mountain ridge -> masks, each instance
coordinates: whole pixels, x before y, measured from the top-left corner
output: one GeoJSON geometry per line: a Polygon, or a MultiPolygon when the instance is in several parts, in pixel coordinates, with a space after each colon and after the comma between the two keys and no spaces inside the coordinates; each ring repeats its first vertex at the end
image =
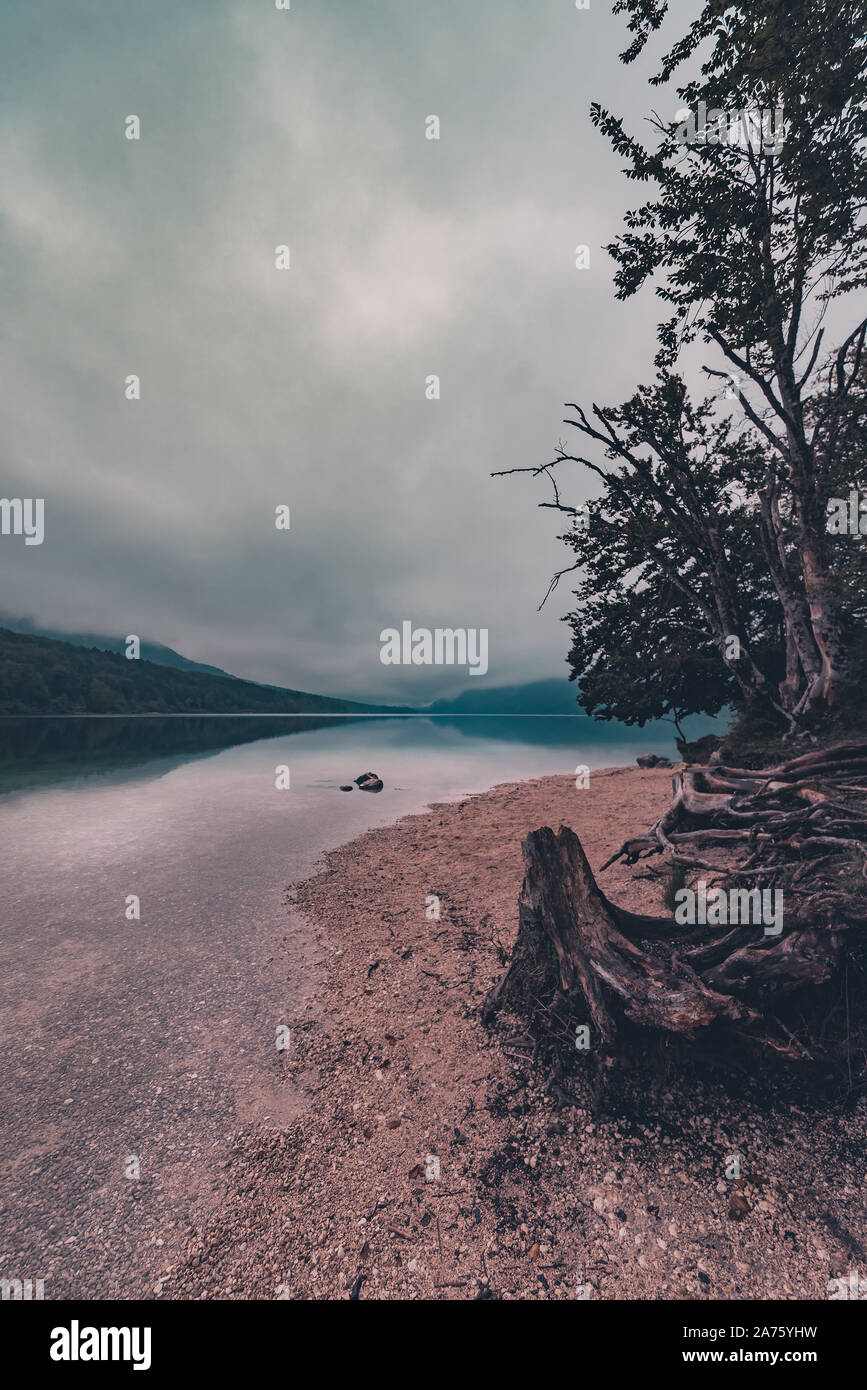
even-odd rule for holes
{"type": "Polygon", "coordinates": [[[513,715],[554,714],[589,718],[577,705],[578,686],[562,677],[488,688],[469,687],[453,698],[437,700],[425,709],[424,713],[439,714],[509,714],[513,715]]]}
{"type": "Polygon", "coordinates": [[[0,627],[0,715],[101,714],[359,714],[399,712],[393,707],[343,700],[280,687],[265,686],[226,674],[186,669],[61,640],[0,627]]]}

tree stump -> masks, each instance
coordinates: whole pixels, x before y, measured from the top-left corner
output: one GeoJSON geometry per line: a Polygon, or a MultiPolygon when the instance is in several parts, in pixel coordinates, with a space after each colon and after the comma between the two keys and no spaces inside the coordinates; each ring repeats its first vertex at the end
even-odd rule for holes
{"type": "Polygon", "coordinates": [[[523,843],[525,875],[519,903],[519,928],[512,962],[482,1008],[488,1022],[502,1008],[523,1016],[537,1040],[547,1030],[551,1038],[573,1032],[568,1044],[575,1059],[575,1026],[586,1023],[595,1059],[610,1061],[620,1021],[690,1039],[726,1028],[745,1041],[795,1060],[849,1061],[856,1035],[867,1049],[867,1000],[853,999],[860,1012],[853,1033],[846,993],[845,1025],[827,1039],[827,998],[838,976],[847,932],[855,937],[847,952],[861,973],[866,963],[867,897],[867,743],[856,743],[816,750],[770,768],[746,769],[721,763],[676,771],[670,808],[647,833],[630,837],[602,868],[622,859],[629,865],[657,858],[684,878],[689,870],[739,897],[767,890],[785,902],[778,931],[766,934],[754,918],[738,916],[686,927],[672,919],[631,913],[611,902],[598,886],[577,836],[568,827],[535,829],[523,843]]]}
{"type": "Polygon", "coordinates": [[[755,1017],[751,1009],[736,999],[708,988],[690,965],[674,956],[668,964],[645,953],[624,933],[630,931],[647,936],[675,936],[679,930],[673,920],[639,916],[615,907],[599,889],[577,835],[562,825],[557,835],[547,826],[529,833],[522,846],[526,870],[519,903],[519,929],[514,954],[504,977],[486,998],[482,1011],[489,1021],[503,1006],[525,1015],[534,1001],[544,1003],[555,1013],[565,1004],[572,1019],[585,1012],[595,1055],[610,1053],[616,1037],[618,1012],[639,1025],[689,1036],[721,1020],[743,1024],[755,1017]]]}

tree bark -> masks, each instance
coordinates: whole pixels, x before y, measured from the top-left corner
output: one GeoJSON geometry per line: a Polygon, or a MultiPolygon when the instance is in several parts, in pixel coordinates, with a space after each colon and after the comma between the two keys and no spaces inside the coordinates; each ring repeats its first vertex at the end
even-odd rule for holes
{"type": "Polygon", "coordinates": [[[791,573],[783,539],[776,493],[776,482],[772,469],[760,496],[760,536],[769,571],[783,614],[786,649],[786,676],[779,688],[782,705],[788,711],[794,710],[805,687],[809,688],[821,670],[821,661],[812,630],[807,602],[791,573]]]}

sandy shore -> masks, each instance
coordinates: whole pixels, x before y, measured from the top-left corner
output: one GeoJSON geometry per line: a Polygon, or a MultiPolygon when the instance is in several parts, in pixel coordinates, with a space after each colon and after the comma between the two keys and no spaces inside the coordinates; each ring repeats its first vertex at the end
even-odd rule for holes
{"type": "MultiPolygon", "coordinates": [[[[565,776],[508,786],[377,829],[327,856],[321,872],[292,891],[287,936],[317,934],[319,987],[293,1020],[284,1081],[304,1095],[305,1111],[292,1124],[253,1124],[237,1134],[218,1215],[197,1232],[172,1282],[171,1297],[402,1298],[826,1298],[828,1280],[857,1268],[866,1276],[863,1106],[847,1114],[807,1095],[798,1082],[748,1072],[687,1078],[659,1055],[656,1086],[619,1115],[592,1116],[588,1104],[558,1108],[519,1050],[480,1025],[478,1004],[501,972],[515,937],[523,835],[536,826],[568,824],[579,834],[595,870],[625,837],[655,820],[671,794],[668,771],[595,770],[585,791],[565,776]],[[736,1187],[724,1174],[731,1155],[740,1155],[742,1178],[736,1187]],[[429,915],[431,894],[439,898],[439,920],[429,915]]],[[[637,910],[657,911],[660,891],[619,864],[599,878],[609,897],[637,910]]]]}

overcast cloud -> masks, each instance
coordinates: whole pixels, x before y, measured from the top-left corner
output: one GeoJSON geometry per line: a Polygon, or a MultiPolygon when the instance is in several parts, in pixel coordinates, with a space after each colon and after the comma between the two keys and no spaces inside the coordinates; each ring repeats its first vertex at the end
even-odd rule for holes
{"type": "Polygon", "coordinates": [[[658,305],[651,296],[615,305],[611,262],[602,250],[637,194],[587,115],[592,99],[623,111],[632,127],[667,98],[643,85],[653,61],[621,68],[626,26],[601,0],[578,12],[570,0],[296,1],[283,13],[269,0],[119,0],[2,7],[2,84],[5,450],[0,495],[46,498],[45,544],[0,539],[0,608],[52,627],[140,635],[249,678],[327,693],[419,701],[480,684],[453,670],[382,666],[378,633],[410,617],[418,626],[488,627],[491,685],[566,673],[568,583],[536,614],[551,573],[565,562],[555,514],[533,507],[545,492],[529,479],[490,480],[491,470],[545,462],[560,435],[564,400],[617,401],[650,375],[658,305]],[[142,401],[124,400],[124,378],[141,376],[142,401]],[[291,506],[291,532],[275,530],[274,508],[291,506]],[[576,244],[591,245],[591,270],[575,270],[576,244]],[[291,270],[275,270],[274,248],[290,245],[291,270]],[[141,117],[141,141],[124,139],[124,119],[141,117]],[[442,399],[425,399],[425,377],[440,375],[442,399]],[[427,115],[440,116],[441,140],[425,140],[427,115]]]}

